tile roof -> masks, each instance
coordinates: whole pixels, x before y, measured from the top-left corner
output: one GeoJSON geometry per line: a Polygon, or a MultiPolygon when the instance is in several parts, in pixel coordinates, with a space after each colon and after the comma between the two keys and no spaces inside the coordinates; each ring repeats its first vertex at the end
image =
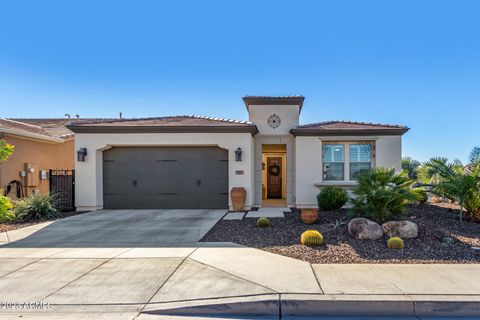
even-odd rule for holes
{"type": "Polygon", "coordinates": [[[74,136],[74,133],[65,126],[72,121],[80,121],[76,119],[56,118],[17,118],[9,120],[15,121],[26,124],[39,127],[43,130],[46,135],[57,138],[68,139],[74,136]]]}
{"type": "Polygon", "coordinates": [[[219,118],[215,118],[206,116],[188,115],[183,115],[179,116],[154,117],[146,118],[113,119],[96,119],[80,121],[76,121],[70,124],[69,127],[73,127],[88,126],[88,127],[99,126],[105,127],[112,126],[127,127],[132,126],[153,126],[164,127],[183,126],[194,127],[223,126],[227,127],[232,126],[254,126],[253,122],[219,118]]]}
{"type": "Polygon", "coordinates": [[[300,135],[343,134],[363,134],[367,133],[376,134],[405,134],[409,129],[408,127],[399,125],[385,124],[364,122],[346,121],[324,121],[326,122],[321,122],[296,126],[290,131],[295,135],[300,135]]]}
{"type": "Polygon", "coordinates": [[[49,140],[54,139],[69,139],[75,135],[63,125],[52,127],[39,125],[35,123],[29,123],[25,121],[20,121],[16,119],[12,119],[0,118],[0,132],[2,128],[11,132],[16,133],[20,135],[30,135],[31,137],[42,138],[49,140]]]}

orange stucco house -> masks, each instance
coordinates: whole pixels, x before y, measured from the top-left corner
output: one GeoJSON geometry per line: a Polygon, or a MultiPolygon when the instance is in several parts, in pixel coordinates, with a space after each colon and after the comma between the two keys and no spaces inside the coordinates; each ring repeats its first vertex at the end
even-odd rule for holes
{"type": "Polygon", "coordinates": [[[14,145],[15,149],[14,154],[5,162],[0,165],[0,189],[6,190],[10,183],[10,196],[14,196],[17,191],[18,185],[20,185],[24,196],[36,191],[43,193],[49,193],[49,178],[48,173],[50,169],[73,169],[75,165],[74,134],[64,126],[70,119],[11,119],[0,118],[0,139],[4,140],[8,143],[14,145]]]}

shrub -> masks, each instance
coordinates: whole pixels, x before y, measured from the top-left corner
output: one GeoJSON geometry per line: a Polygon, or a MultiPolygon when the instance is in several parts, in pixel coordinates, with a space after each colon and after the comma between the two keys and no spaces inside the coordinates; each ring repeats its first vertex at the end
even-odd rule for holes
{"type": "MultiPolygon", "coordinates": [[[[424,180],[430,187],[430,192],[439,197],[442,197],[458,203],[466,212],[467,216],[475,220],[480,220],[480,163],[473,162],[465,167],[457,162],[450,162],[445,158],[433,158],[425,164],[425,169],[423,175],[424,180]]],[[[475,155],[471,155],[472,160],[475,160],[475,155]]]]}
{"type": "Polygon", "coordinates": [[[14,206],[14,211],[17,221],[47,220],[57,217],[57,211],[54,206],[54,197],[49,195],[35,194],[30,195],[32,196],[15,201],[14,206]]]}
{"type": "Polygon", "coordinates": [[[4,162],[13,154],[14,150],[14,146],[10,144],[3,140],[0,140],[0,163],[4,162]]]}
{"type": "Polygon", "coordinates": [[[423,189],[419,189],[418,192],[419,198],[418,203],[419,203],[423,204],[428,202],[429,196],[428,198],[428,193],[423,189]]]}
{"type": "Polygon", "coordinates": [[[11,210],[13,206],[9,198],[4,196],[0,196],[0,223],[3,222],[7,222],[13,220],[15,216],[14,212],[11,210]]]}
{"type": "Polygon", "coordinates": [[[406,172],[396,173],[394,168],[377,167],[372,169],[368,172],[362,173],[358,175],[358,184],[353,192],[356,198],[352,199],[353,207],[353,212],[359,215],[366,215],[382,222],[394,216],[398,216],[404,213],[407,204],[421,200],[421,189],[417,188],[411,188],[414,182],[408,176],[406,172]]]}
{"type": "Polygon", "coordinates": [[[389,239],[388,239],[387,243],[387,247],[390,249],[403,249],[404,247],[404,243],[402,239],[398,237],[393,237],[389,239]]]}
{"type": "Polygon", "coordinates": [[[335,210],[339,209],[348,202],[348,195],[346,191],[342,188],[338,187],[335,187],[326,187],[321,190],[317,197],[318,206],[320,210],[335,210]]]}
{"type": "Polygon", "coordinates": [[[323,242],[323,237],[321,233],[319,231],[315,230],[308,230],[304,232],[303,232],[301,236],[301,243],[302,245],[311,246],[320,246],[323,242]]]}
{"type": "Polygon", "coordinates": [[[270,224],[269,220],[265,217],[262,217],[257,220],[257,227],[261,228],[265,228],[269,226],[270,224]]]}

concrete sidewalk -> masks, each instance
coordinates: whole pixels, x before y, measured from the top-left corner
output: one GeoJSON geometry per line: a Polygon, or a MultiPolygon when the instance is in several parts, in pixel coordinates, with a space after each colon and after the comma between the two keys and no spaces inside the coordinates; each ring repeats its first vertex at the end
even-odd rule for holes
{"type": "Polygon", "coordinates": [[[0,317],[22,316],[26,318],[53,318],[57,316],[78,318],[81,313],[84,318],[119,319],[150,319],[156,316],[181,316],[208,315],[218,317],[227,315],[256,316],[279,318],[312,315],[335,315],[429,316],[480,316],[480,265],[315,265],[251,248],[239,247],[224,247],[220,244],[216,247],[152,248],[0,248],[0,290],[4,302],[28,302],[43,301],[52,307],[47,310],[0,310],[0,317]]]}

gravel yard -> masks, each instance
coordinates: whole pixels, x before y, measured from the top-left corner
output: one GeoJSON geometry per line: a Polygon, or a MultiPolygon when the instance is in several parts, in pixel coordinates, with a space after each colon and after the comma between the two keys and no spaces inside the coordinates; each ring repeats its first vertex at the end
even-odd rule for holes
{"type": "Polygon", "coordinates": [[[404,219],[417,223],[419,228],[419,235],[417,239],[405,240],[405,250],[389,250],[386,246],[386,237],[377,241],[367,240],[363,241],[354,239],[347,233],[347,210],[320,212],[318,223],[311,225],[305,225],[300,219],[300,210],[293,209],[293,213],[286,213],[284,218],[276,218],[270,219],[271,225],[265,229],[256,228],[256,218],[245,218],[241,220],[220,220],[201,241],[208,242],[216,242],[231,241],[239,244],[314,263],[480,263],[480,223],[468,221],[460,222],[458,218],[459,211],[455,206],[448,204],[425,204],[409,207],[404,219]],[[315,229],[321,232],[324,238],[324,242],[322,246],[315,248],[299,245],[300,234],[307,229],[315,229]]]}

